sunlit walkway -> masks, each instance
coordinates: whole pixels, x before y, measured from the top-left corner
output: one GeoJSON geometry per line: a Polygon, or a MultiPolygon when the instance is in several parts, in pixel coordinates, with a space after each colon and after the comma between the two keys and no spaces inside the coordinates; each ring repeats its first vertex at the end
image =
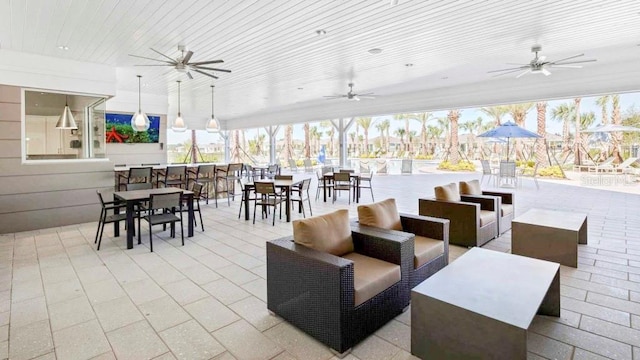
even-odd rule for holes
{"type": "MultiPolygon", "coordinates": [[[[51,359],[113,358],[262,359],[329,359],[333,356],[327,348],[281,320],[268,314],[266,308],[265,241],[291,234],[291,224],[277,220],[274,228],[269,220],[257,220],[255,225],[238,218],[239,201],[239,197],[229,208],[224,200],[215,208],[213,202],[203,208],[205,232],[198,231],[182,248],[176,240],[164,241],[166,233],[159,233],[154,244],[155,253],[150,253],[146,243],[124,251],[124,238],[112,238],[109,226],[101,251],[96,252],[93,242],[96,223],[0,236],[0,358],[33,358],[46,354],[51,359]]],[[[516,191],[516,216],[533,207],[588,213],[589,244],[580,247],[578,269],[561,267],[562,315],[560,319],[537,317],[529,334],[530,359],[569,359],[640,359],[640,195],[574,186],[540,181],[540,191],[528,179],[516,191]]],[[[454,181],[479,178],[479,174],[461,174],[391,175],[374,177],[373,183],[376,200],[395,197],[402,212],[417,212],[418,198],[433,196],[433,186],[454,181]]],[[[356,347],[347,359],[410,359],[410,312],[406,312],[356,347]]],[[[348,208],[355,218],[356,204],[348,205],[345,194],[334,204],[313,201],[314,216],[338,208],[348,208]]],[[[508,233],[484,247],[501,251],[510,251],[510,237],[508,233]]],[[[467,250],[454,246],[450,255],[453,260],[467,250]]],[[[370,194],[365,190],[361,201],[371,202],[370,194]]],[[[315,179],[312,185],[312,198],[315,193],[315,179]]]]}

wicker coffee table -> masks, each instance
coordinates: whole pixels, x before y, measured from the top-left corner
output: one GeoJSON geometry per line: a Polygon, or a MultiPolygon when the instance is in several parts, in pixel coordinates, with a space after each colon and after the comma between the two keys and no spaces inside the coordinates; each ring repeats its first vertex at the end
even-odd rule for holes
{"type": "Polygon", "coordinates": [[[511,360],[527,358],[527,330],[536,314],[560,317],[560,293],[559,264],[475,247],[471,249],[452,263],[415,287],[411,295],[411,353],[421,359],[500,359],[511,360]]]}
{"type": "Polygon", "coordinates": [[[512,220],[512,253],[529,257],[556,262],[566,266],[577,267],[578,244],[587,244],[587,214],[562,211],[539,209],[531,209],[512,220]]]}

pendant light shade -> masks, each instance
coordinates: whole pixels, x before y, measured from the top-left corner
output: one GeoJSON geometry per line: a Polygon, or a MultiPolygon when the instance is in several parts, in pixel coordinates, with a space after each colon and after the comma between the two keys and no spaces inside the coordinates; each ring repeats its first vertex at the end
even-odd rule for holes
{"type": "Polygon", "coordinates": [[[215,86],[211,85],[212,93],[212,111],[211,118],[208,120],[205,128],[207,132],[212,133],[216,133],[220,131],[220,126],[218,121],[214,114],[214,87],[215,86]]]}
{"type": "Polygon", "coordinates": [[[182,81],[177,81],[178,85],[178,112],[177,117],[174,121],[172,126],[172,130],[176,132],[185,132],[187,129],[186,123],[181,114],[180,109],[180,82],[182,81]]]}
{"type": "Polygon", "coordinates": [[[141,107],[141,75],[137,75],[138,79],[138,93],[139,97],[138,102],[139,108],[137,112],[132,116],[131,121],[131,126],[135,132],[140,132],[147,131],[150,126],[150,121],[146,113],[142,112],[141,107]]]}
{"type": "Polygon", "coordinates": [[[65,106],[63,112],[58,121],[56,124],[56,128],[61,130],[68,129],[78,129],[77,125],[71,112],[67,102],[67,97],[65,94],[65,106]]]}

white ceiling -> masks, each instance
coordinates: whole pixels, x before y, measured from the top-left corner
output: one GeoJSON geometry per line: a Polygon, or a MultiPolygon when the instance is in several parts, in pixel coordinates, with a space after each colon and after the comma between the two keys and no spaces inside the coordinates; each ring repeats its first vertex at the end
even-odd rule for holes
{"type": "Polygon", "coordinates": [[[191,61],[223,59],[216,67],[231,69],[232,73],[220,73],[216,84],[216,114],[231,128],[274,122],[313,120],[331,117],[488,104],[615,91],[640,90],[640,0],[563,1],[471,0],[400,1],[392,7],[389,0],[333,1],[307,0],[274,1],[262,0],[100,0],[0,0],[0,46],[5,49],[118,66],[119,89],[133,91],[137,89],[136,74],[143,74],[144,92],[168,95],[169,102],[175,107],[177,80],[182,79],[182,105],[205,116],[211,111],[210,78],[195,73],[192,81],[169,67],[133,67],[137,64],[160,64],[127,56],[133,54],[161,59],[150,47],[176,58],[179,54],[177,44],[184,44],[195,53],[191,61]],[[542,53],[552,60],[582,53],[598,62],[585,64],[584,69],[555,69],[552,76],[530,75],[515,80],[515,74],[494,78],[486,71],[508,67],[505,62],[528,63],[533,57],[529,48],[534,44],[542,44],[542,53]],[[375,100],[355,102],[323,99],[323,95],[346,93],[348,82],[355,82],[355,92],[375,92],[379,97],[375,100]],[[373,48],[383,49],[382,54],[372,55],[367,51],[373,48]],[[318,29],[326,30],[326,35],[317,36],[318,29]]]}

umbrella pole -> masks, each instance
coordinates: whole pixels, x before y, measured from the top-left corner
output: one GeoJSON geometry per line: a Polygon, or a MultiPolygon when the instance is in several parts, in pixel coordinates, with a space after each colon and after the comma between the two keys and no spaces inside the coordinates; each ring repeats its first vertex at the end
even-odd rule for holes
{"type": "Polygon", "coordinates": [[[507,138],[507,162],[509,161],[509,157],[510,153],[509,152],[510,138],[507,138]]]}

